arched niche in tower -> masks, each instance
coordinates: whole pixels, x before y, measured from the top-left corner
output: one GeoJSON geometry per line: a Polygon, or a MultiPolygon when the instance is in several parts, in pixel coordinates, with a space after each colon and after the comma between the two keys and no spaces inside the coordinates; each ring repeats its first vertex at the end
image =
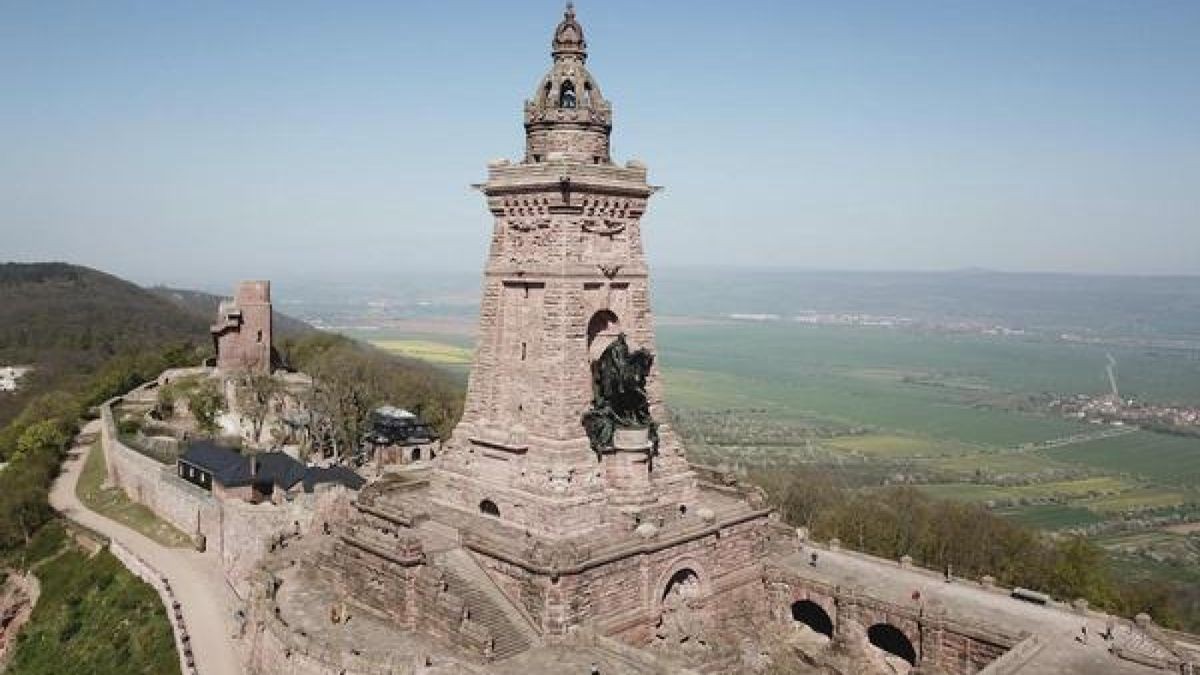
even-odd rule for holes
{"type": "Polygon", "coordinates": [[[559,89],[559,108],[571,109],[576,108],[576,92],[572,81],[568,79],[562,82],[559,89]]]}
{"type": "Polygon", "coordinates": [[[596,312],[589,321],[587,329],[587,340],[588,352],[590,360],[596,360],[621,332],[620,321],[615,313],[607,309],[603,309],[596,312]]]}

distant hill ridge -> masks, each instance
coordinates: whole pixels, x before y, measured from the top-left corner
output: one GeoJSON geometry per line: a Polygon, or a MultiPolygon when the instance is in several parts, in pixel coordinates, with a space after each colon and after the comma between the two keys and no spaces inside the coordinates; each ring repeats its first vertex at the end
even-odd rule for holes
{"type": "MultiPolygon", "coordinates": [[[[82,380],[115,355],[159,350],[169,345],[189,343],[198,348],[197,363],[205,352],[211,352],[210,328],[220,297],[206,293],[164,288],[148,289],[106,273],[87,267],[59,262],[38,263],[0,263],[0,365],[33,365],[34,372],[22,381],[24,387],[16,393],[0,394],[0,427],[7,423],[32,396],[82,380]]],[[[276,315],[277,334],[282,338],[299,337],[316,331],[311,326],[285,315],[276,315]]]]}
{"type": "Polygon", "coordinates": [[[176,340],[187,340],[200,344],[207,339],[207,321],[139,286],[119,278],[87,267],[55,262],[51,263],[0,263],[0,359],[16,361],[30,360],[36,363],[47,351],[90,352],[105,356],[130,349],[176,340]]]}
{"type": "MultiPolygon", "coordinates": [[[[228,297],[195,290],[180,289],[164,286],[153,286],[147,290],[185,310],[210,322],[214,320],[220,302],[228,297]]],[[[273,328],[277,338],[297,338],[314,333],[317,329],[303,321],[277,311],[273,311],[273,328]]]]}

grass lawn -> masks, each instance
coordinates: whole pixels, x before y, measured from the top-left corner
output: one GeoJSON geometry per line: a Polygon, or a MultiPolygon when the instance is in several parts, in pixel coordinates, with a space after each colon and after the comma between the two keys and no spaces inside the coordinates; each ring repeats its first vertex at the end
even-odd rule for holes
{"type": "Polygon", "coordinates": [[[92,448],[83,467],[76,490],[77,498],[90,509],[136,530],[165,546],[184,547],[192,545],[191,539],[184,533],[159,518],[148,508],[129,499],[121,489],[103,487],[106,476],[105,456],[101,443],[96,443],[92,448]]]}
{"type": "Polygon", "coordinates": [[[935,497],[965,501],[981,501],[1008,499],[1034,499],[1055,497],[1073,500],[1108,495],[1116,496],[1121,492],[1133,488],[1133,484],[1116,477],[1103,476],[1076,480],[1039,483],[1017,486],[1003,486],[969,483],[952,483],[921,485],[921,490],[935,497]]]}

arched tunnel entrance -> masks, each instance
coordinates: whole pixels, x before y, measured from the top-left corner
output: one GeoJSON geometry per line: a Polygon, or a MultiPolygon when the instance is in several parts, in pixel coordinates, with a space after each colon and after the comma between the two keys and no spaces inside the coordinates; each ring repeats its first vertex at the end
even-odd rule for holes
{"type": "Polygon", "coordinates": [[[871,625],[867,632],[869,642],[880,649],[902,659],[911,665],[915,665],[917,656],[914,646],[907,636],[899,629],[889,624],[880,624],[871,625]]]}
{"type": "Polygon", "coordinates": [[[815,632],[831,638],[833,634],[833,622],[827,612],[818,604],[810,600],[800,600],[791,605],[792,616],[794,620],[807,626],[815,632]]]}

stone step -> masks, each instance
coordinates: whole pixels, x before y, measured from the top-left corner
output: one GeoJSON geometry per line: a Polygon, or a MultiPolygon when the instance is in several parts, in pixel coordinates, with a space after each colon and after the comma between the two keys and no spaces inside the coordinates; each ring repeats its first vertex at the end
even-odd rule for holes
{"type": "Polygon", "coordinates": [[[449,590],[463,599],[472,620],[490,628],[494,641],[494,655],[498,660],[525,651],[541,639],[534,629],[465,550],[456,549],[439,554],[436,564],[445,574],[449,590]]]}

